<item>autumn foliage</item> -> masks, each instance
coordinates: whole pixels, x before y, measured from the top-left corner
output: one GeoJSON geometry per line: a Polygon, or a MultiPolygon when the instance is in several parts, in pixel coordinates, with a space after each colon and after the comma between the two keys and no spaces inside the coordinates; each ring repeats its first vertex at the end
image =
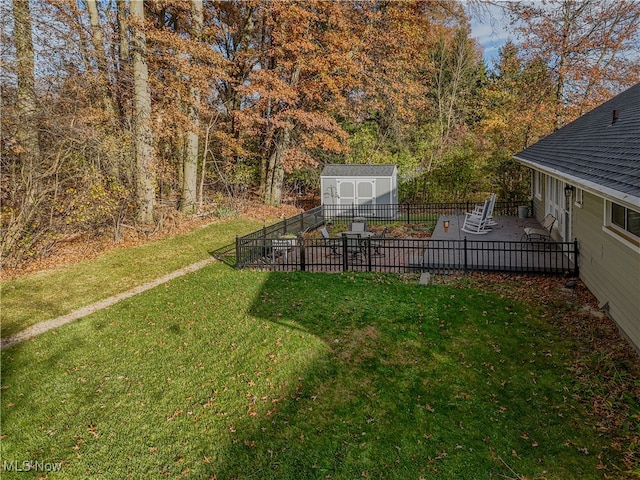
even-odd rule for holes
{"type": "Polygon", "coordinates": [[[393,163],[399,166],[403,201],[463,200],[499,187],[503,199],[527,193],[527,177],[510,161],[513,154],[637,80],[638,2],[548,0],[540,6],[514,2],[508,4],[520,42],[504,45],[496,65],[484,65],[463,3],[423,1],[259,1],[150,0],[146,2],[49,0],[28,3],[18,0],[1,7],[3,17],[12,20],[3,39],[2,114],[1,245],[3,266],[48,254],[58,243],[76,235],[110,237],[117,242],[130,230],[149,237],[162,229],[166,218],[184,215],[214,215],[239,209],[242,202],[254,200],[274,207],[291,200],[291,193],[316,192],[320,168],[327,163],[393,163]]]}

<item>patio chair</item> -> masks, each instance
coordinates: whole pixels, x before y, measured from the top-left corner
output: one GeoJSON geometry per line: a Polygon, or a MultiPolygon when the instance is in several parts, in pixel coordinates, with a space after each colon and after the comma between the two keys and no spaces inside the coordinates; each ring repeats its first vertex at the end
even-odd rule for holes
{"type": "Polygon", "coordinates": [[[465,219],[461,230],[473,234],[484,234],[488,233],[491,229],[487,228],[487,216],[489,208],[490,200],[486,200],[482,209],[482,213],[479,215],[473,212],[467,213],[465,215],[465,219]]]}
{"type": "Polygon", "coordinates": [[[385,227],[380,235],[376,235],[371,238],[370,242],[372,249],[372,256],[385,256],[384,252],[381,251],[381,247],[383,247],[385,243],[385,240],[388,229],[385,227]]]}
{"type": "Polygon", "coordinates": [[[497,223],[494,218],[493,216],[493,212],[495,205],[497,197],[496,193],[492,193],[490,197],[490,203],[488,207],[487,218],[487,223],[486,221],[487,226],[493,226],[497,225],[497,223]]]}
{"type": "MultiPolygon", "coordinates": [[[[498,223],[494,220],[493,213],[494,208],[497,196],[495,193],[492,193],[490,197],[489,201],[486,224],[488,226],[494,226],[498,223]]],[[[476,205],[472,213],[476,215],[481,216],[483,212],[482,211],[486,205],[486,201],[484,205],[476,205]]]]}
{"type": "Polygon", "coordinates": [[[341,244],[341,240],[337,238],[332,238],[327,231],[326,227],[322,227],[320,230],[324,241],[325,246],[326,246],[330,249],[329,256],[339,256],[342,254],[340,250],[341,244]]]}
{"type": "Polygon", "coordinates": [[[272,261],[275,262],[279,256],[284,256],[284,262],[286,263],[288,260],[288,253],[292,250],[293,246],[293,241],[288,239],[272,239],[272,261]]]}
{"type": "Polygon", "coordinates": [[[551,240],[551,230],[557,219],[551,214],[547,214],[543,220],[542,224],[542,228],[532,227],[528,227],[524,228],[524,232],[521,240],[525,239],[528,241],[536,240],[540,240],[544,241],[551,240]]]}

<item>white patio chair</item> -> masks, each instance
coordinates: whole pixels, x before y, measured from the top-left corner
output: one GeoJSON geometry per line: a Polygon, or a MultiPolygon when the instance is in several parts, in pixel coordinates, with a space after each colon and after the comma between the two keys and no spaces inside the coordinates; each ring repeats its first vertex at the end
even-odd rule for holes
{"type": "Polygon", "coordinates": [[[490,198],[490,202],[489,207],[487,214],[487,225],[489,226],[493,226],[497,225],[497,223],[494,218],[493,216],[493,212],[495,205],[497,197],[496,193],[492,193],[490,198]]]}
{"type": "Polygon", "coordinates": [[[479,215],[473,212],[467,213],[465,215],[465,219],[461,230],[473,234],[484,234],[488,233],[491,229],[487,228],[487,216],[489,209],[490,200],[486,200],[482,209],[482,213],[479,215]]]}
{"type": "MultiPolygon", "coordinates": [[[[489,204],[488,208],[486,226],[493,226],[498,225],[493,216],[493,212],[497,196],[495,193],[492,193],[489,200],[489,204]]],[[[476,205],[472,213],[473,214],[478,216],[482,216],[483,210],[486,204],[481,205],[476,205]]]]}

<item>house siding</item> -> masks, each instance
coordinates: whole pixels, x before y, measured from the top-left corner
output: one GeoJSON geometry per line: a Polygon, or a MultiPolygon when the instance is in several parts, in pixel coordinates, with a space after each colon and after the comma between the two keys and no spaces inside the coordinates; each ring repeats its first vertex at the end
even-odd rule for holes
{"type": "MultiPolygon", "coordinates": [[[[560,182],[580,190],[583,195],[582,206],[570,205],[568,212],[569,224],[559,223],[554,239],[560,235],[577,239],[580,248],[579,263],[581,278],[602,305],[606,305],[610,315],[640,352],[640,250],[634,237],[623,238],[604,225],[609,214],[605,209],[612,202],[635,211],[640,211],[640,178],[638,174],[640,163],[640,82],[636,84],[513,156],[516,160],[534,171],[533,178],[538,179],[547,176],[556,180],[535,185],[532,193],[542,194],[542,200],[534,198],[535,218],[541,220],[547,207],[559,213],[558,192],[547,192],[548,182],[560,189],[560,182]]],[[[572,194],[573,198],[579,193],[576,189],[572,194]]]]}
{"type": "Polygon", "coordinates": [[[640,350],[640,254],[603,230],[605,202],[601,197],[585,192],[582,208],[573,207],[573,234],[579,240],[580,258],[580,277],[601,305],[607,304],[609,314],[616,322],[625,335],[632,341],[636,348],[640,350]]]}
{"type": "MultiPolygon", "coordinates": [[[[546,175],[540,175],[541,186],[540,188],[541,194],[541,198],[539,199],[533,194],[533,216],[541,223],[542,223],[546,214],[546,208],[547,188],[547,179],[546,175]]],[[[551,236],[553,240],[558,241],[562,241],[560,234],[557,229],[557,222],[553,227],[551,232],[551,236]]]]}
{"type": "Polygon", "coordinates": [[[545,204],[544,199],[546,196],[546,182],[544,181],[545,177],[541,175],[542,182],[541,189],[542,196],[539,200],[534,194],[533,199],[533,214],[536,219],[540,222],[544,219],[545,213],[545,204]]]}

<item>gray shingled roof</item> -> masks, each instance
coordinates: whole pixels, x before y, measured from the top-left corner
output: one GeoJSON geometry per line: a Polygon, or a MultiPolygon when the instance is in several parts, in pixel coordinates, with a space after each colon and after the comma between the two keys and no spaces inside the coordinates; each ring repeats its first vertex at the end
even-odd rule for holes
{"type": "Polygon", "coordinates": [[[384,165],[344,164],[329,164],[331,165],[326,165],[322,172],[321,176],[326,177],[389,177],[393,175],[395,169],[395,165],[384,165]]]}
{"type": "Polygon", "coordinates": [[[562,177],[577,186],[585,186],[590,190],[605,192],[610,196],[627,200],[635,204],[640,202],[640,83],[637,84],[514,156],[518,160],[530,167],[562,177]],[[617,110],[617,120],[612,123],[614,110],[617,110]]]}

